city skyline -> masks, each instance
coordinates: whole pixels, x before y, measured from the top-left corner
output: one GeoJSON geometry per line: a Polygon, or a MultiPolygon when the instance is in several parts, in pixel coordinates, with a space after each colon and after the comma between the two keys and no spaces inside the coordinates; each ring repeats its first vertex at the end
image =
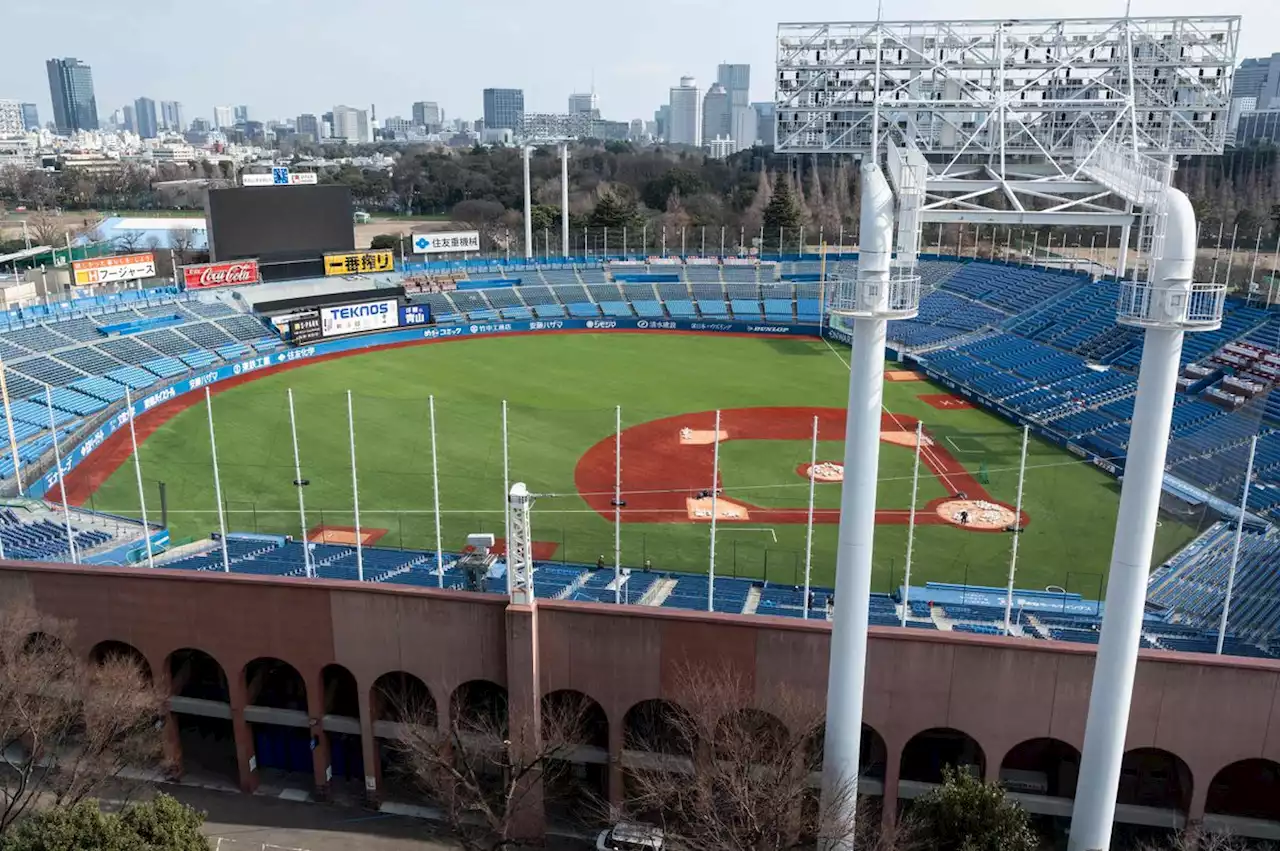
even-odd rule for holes
{"type": "MultiPolygon", "coordinates": [[[[873,6],[860,15],[813,0],[799,0],[784,9],[755,0],[745,0],[728,15],[722,5],[702,0],[659,0],[626,27],[627,39],[600,38],[608,28],[578,0],[563,1],[563,14],[549,15],[508,0],[480,7],[461,5],[440,10],[432,29],[485,32],[489,45],[480,71],[462,75],[457,70],[476,65],[464,39],[440,39],[428,53],[352,50],[351,21],[335,3],[280,0],[272,14],[297,16],[297,38],[311,43],[303,75],[297,54],[277,50],[270,28],[245,28],[239,23],[260,13],[260,6],[247,0],[227,0],[220,14],[201,21],[203,41],[221,47],[213,64],[184,62],[172,39],[133,40],[127,55],[104,51],[101,33],[121,26],[120,11],[81,0],[67,0],[59,13],[84,24],[49,37],[39,8],[21,5],[5,11],[6,23],[32,37],[16,40],[0,58],[1,97],[36,103],[42,117],[53,116],[43,62],[52,56],[77,56],[93,67],[100,118],[143,95],[184,103],[187,119],[212,119],[213,106],[247,104],[257,120],[327,111],[335,102],[375,106],[379,115],[408,115],[414,101],[434,101],[450,116],[474,118],[481,116],[483,88],[523,88],[527,112],[562,113],[570,93],[594,90],[599,95],[601,115],[614,120],[649,119],[681,76],[695,76],[707,88],[722,61],[753,65],[750,101],[772,100],[777,20],[820,20],[874,16],[873,6]],[[536,63],[524,59],[530,44],[545,52],[536,63]],[[270,79],[289,79],[289,86],[263,85],[270,79]]],[[[1245,16],[1239,56],[1270,56],[1280,31],[1280,5],[1262,0],[1242,0],[1218,11],[1245,16]]],[[[396,34],[395,24],[417,12],[406,0],[372,0],[362,8],[361,21],[375,31],[396,34]]],[[[1124,14],[1120,0],[1080,0],[1035,12],[1104,17],[1124,14]]],[[[954,7],[939,0],[907,0],[892,11],[896,19],[954,18],[954,7]]],[[[1194,0],[1135,0],[1133,15],[1203,14],[1203,4],[1194,0]]],[[[1022,17],[1028,10],[1015,0],[980,0],[965,9],[965,17],[1022,17]]],[[[149,9],[148,26],[177,34],[192,22],[184,7],[149,9]]]]}

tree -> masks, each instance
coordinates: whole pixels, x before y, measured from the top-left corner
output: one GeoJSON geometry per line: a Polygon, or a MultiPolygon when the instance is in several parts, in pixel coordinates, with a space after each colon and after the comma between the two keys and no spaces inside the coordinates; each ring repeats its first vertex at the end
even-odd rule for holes
{"type": "Polygon", "coordinates": [[[506,701],[488,693],[464,689],[456,700],[457,706],[481,706],[480,712],[451,712],[449,727],[437,730],[434,707],[387,698],[402,721],[395,746],[402,759],[404,778],[440,807],[446,825],[465,851],[494,851],[517,846],[520,817],[530,808],[543,806],[547,796],[533,793],[538,779],[546,790],[568,771],[562,754],[584,737],[588,706],[585,702],[543,708],[541,730],[527,729],[508,730],[506,701]]]}
{"type": "Polygon", "coordinates": [[[134,230],[127,230],[120,233],[115,239],[117,249],[126,253],[136,251],[142,243],[145,235],[142,231],[134,230]]]}
{"type": "Polygon", "coordinates": [[[779,690],[762,696],[732,670],[687,668],[677,673],[671,703],[659,704],[639,718],[625,747],[651,754],[631,770],[626,817],[657,821],[673,846],[718,851],[779,851],[809,847],[821,840],[838,845],[858,839],[858,847],[874,847],[874,843],[856,835],[855,828],[875,829],[876,818],[849,819],[842,815],[856,807],[856,778],[849,778],[830,791],[830,805],[820,813],[817,785],[821,770],[824,711],[821,695],[779,690]],[[769,706],[769,712],[742,708],[762,701],[769,706]]]}
{"type": "Polygon", "coordinates": [[[40,245],[53,245],[59,236],[59,223],[57,217],[47,210],[40,210],[29,215],[27,219],[27,226],[36,243],[40,245]]]}
{"type": "Polygon", "coordinates": [[[395,234],[378,234],[371,238],[369,248],[372,250],[399,250],[403,238],[395,234]]]}
{"type": "Polygon", "coordinates": [[[592,212],[587,225],[593,228],[613,228],[618,230],[635,222],[638,218],[635,202],[629,198],[620,197],[618,192],[610,190],[603,193],[592,212]]]}
{"type": "Polygon", "coordinates": [[[208,851],[208,842],[201,832],[205,815],[162,793],[150,802],[132,804],[119,814],[104,813],[95,800],[85,800],[73,805],[52,807],[27,817],[5,836],[0,837],[0,851],[208,851]]]}
{"type": "Polygon", "coordinates": [[[0,770],[0,837],[32,808],[38,798],[55,806],[75,804],[94,795],[108,781],[118,781],[124,769],[154,769],[162,763],[162,739],[158,732],[165,710],[165,698],[134,658],[113,655],[96,664],[69,651],[71,624],[42,615],[26,604],[11,604],[0,610],[0,770]]]}
{"type": "Polygon", "coordinates": [[[784,178],[775,182],[771,199],[763,211],[763,222],[766,240],[772,238],[775,234],[800,227],[802,217],[801,211],[792,193],[788,179],[784,178]]]}
{"type": "Polygon", "coordinates": [[[1015,803],[1008,800],[998,784],[984,782],[966,771],[943,766],[943,783],[917,800],[912,809],[923,839],[929,847],[941,851],[1036,851],[1038,841],[1030,826],[1028,815],[1015,803]]]}
{"type": "Polygon", "coordinates": [[[172,231],[169,238],[170,246],[179,264],[186,264],[190,259],[190,255],[194,251],[195,237],[195,230],[188,228],[182,228],[172,231]]]}

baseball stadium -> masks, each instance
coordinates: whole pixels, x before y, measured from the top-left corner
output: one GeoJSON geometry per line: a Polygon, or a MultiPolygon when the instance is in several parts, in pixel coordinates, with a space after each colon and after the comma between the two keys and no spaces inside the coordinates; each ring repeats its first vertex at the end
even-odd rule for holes
{"type": "MultiPolygon", "coordinates": [[[[212,189],[207,207],[210,261],[175,278],[0,315],[4,426],[1,590],[78,623],[72,642],[86,654],[129,652],[171,690],[166,750],[179,775],[244,790],[280,790],[408,807],[410,796],[391,779],[396,718],[387,689],[418,695],[439,719],[498,710],[529,719],[558,695],[582,695],[599,714],[591,740],[573,751],[574,779],[614,806],[624,803],[637,734],[674,706],[676,673],[689,664],[732,664],[761,696],[776,682],[830,696],[826,763],[849,756],[832,729],[849,717],[860,791],[879,798],[884,820],[940,782],[944,764],[970,766],[1040,818],[1165,829],[1197,824],[1247,837],[1280,839],[1280,703],[1280,535],[1280,311],[1242,291],[1197,282],[1172,259],[1195,217],[1158,162],[1103,140],[1083,151],[1065,193],[1125,193],[1125,174],[1142,186],[1126,209],[1063,201],[1125,251],[1131,236],[1152,256],[1140,272],[1015,245],[1003,212],[932,218],[920,185],[973,197],[904,139],[863,167],[861,228],[852,248],[793,238],[794,253],[747,246],[713,257],[618,249],[574,255],[541,256],[433,257],[428,242],[475,237],[434,233],[410,258],[352,244],[350,199],[330,185],[212,189]],[[1099,804],[1089,770],[1097,702],[1110,700],[1118,796],[1099,804]],[[964,252],[922,242],[925,221],[973,223],[964,252]],[[844,664],[866,671],[853,690],[835,687],[844,664]],[[1178,280],[1190,297],[1165,301],[1163,281],[1178,280]]],[[[1161,21],[1092,22],[1129,38],[1161,21]]],[[[817,133],[808,125],[788,142],[804,154],[817,133]]],[[[1059,207],[1020,216],[1051,228],[1059,207]]]]}

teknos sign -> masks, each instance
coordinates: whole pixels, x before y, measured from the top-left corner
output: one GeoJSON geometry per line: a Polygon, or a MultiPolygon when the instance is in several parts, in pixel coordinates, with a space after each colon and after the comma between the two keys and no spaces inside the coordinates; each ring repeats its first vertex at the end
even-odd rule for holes
{"type": "Polygon", "coordinates": [[[244,285],[258,283],[260,280],[257,259],[225,262],[183,267],[184,281],[187,289],[194,289],[244,285]]]}

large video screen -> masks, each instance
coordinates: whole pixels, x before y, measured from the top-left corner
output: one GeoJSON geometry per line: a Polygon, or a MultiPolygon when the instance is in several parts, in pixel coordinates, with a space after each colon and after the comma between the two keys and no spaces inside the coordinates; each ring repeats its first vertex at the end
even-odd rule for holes
{"type": "Polygon", "coordinates": [[[214,262],[255,258],[265,263],[317,259],[326,252],[352,251],[355,247],[350,187],[333,185],[291,185],[287,186],[247,187],[209,190],[206,208],[211,258],[214,262]]]}

